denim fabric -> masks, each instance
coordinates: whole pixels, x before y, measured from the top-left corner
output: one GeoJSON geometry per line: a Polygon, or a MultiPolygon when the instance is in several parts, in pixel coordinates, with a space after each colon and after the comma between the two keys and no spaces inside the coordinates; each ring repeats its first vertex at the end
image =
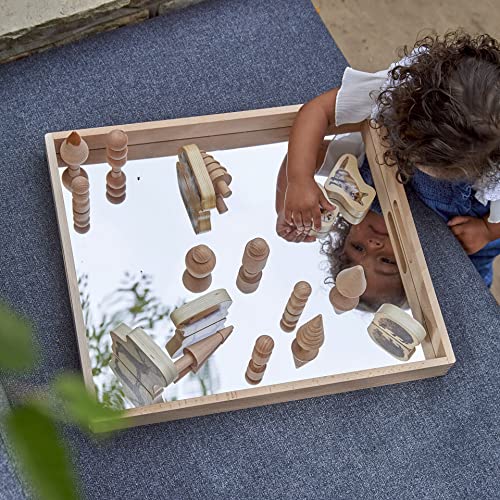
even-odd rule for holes
{"type": "MultiPolygon", "coordinates": [[[[411,186],[422,201],[447,222],[455,216],[469,216],[482,218],[489,214],[489,203],[483,206],[475,197],[475,193],[470,184],[463,182],[452,182],[436,179],[422,172],[417,170],[411,180],[411,186]]],[[[493,274],[493,259],[500,254],[500,239],[491,242],[482,249],[469,257],[488,287],[492,285],[493,274]]]]}
{"type": "MultiPolygon", "coordinates": [[[[412,178],[410,185],[420,199],[430,208],[446,221],[456,216],[461,215],[481,218],[489,214],[489,205],[482,205],[475,197],[471,185],[466,183],[454,183],[446,181],[438,180],[422,172],[417,170],[412,178]]],[[[474,266],[481,276],[488,287],[492,285],[493,275],[493,259],[500,254],[500,239],[491,242],[478,252],[469,256],[474,266]]],[[[359,171],[367,184],[374,186],[373,179],[366,157],[359,171]]],[[[371,209],[378,214],[382,213],[378,198],[374,199],[371,209]]]]}
{"type": "MultiPolygon", "coordinates": [[[[108,439],[93,439],[69,427],[62,427],[86,498],[103,500],[124,499],[343,499],[428,499],[497,498],[499,489],[499,398],[500,319],[496,304],[451,233],[439,218],[413,197],[410,201],[435,288],[458,360],[457,364],[446,377],[125,430],[108,439]]],[[[11,403],[21,400],[32,387],[44,385],[62,370],[79,370],[77,347],[44,151],[44,132],[299,103],[339,84],[346,63],[308,0],[210,0],[191,8],[137,25],[120,29],[0,67],[0,296],[32,319],[42,353],[39,368],[21,378],[1,378],[11,403]]]]}

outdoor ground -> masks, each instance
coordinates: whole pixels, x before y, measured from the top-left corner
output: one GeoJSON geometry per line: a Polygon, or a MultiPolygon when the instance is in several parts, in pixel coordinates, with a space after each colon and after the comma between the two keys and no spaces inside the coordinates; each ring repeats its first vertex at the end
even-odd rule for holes
{"type": "MultiPolygon", "coordinates": [[[[376,71],[386,67],[397,58],[397,50],[405,44],[412,45],[421,34],[434,30],[440,33],[460,27],[474,33],[488,33],[500,40],[500,7],[497,0],[484,0],[473,2],[465,0],[311,0],[336,42],[352,66],[365,71],[376,71]]],[[[495,261],[495,274],[492,291],[500,304],[500,256],[495,261]]]]}

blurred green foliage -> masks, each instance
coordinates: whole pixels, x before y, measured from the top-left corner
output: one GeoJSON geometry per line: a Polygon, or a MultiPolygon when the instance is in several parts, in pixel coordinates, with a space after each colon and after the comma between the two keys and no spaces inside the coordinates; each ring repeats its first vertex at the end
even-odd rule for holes
{"type": "Polygon", "coordinates": [[[34,364],[37,354],[33,341],[31,326],[28,321],[16,314],[3,304],[0,303],[0,369],[12,371],[21,371],[30,369],[34,364]]]}
{"type": "MultiPolygon", "coordinates": [[[[5,427],[10,441],[19,460],[26,478],[32,486],[34,495],[41,500],[73,500],[79,497],[75,479],[67,452],[57,432],[56,423],[63,414],[66,419],[88,430],[97,419],[110,422],[120,417],[121,413],[102,406],[87,390],[80,376],[73,374],[60,374],[42,400],[39,396],[27,397],[24,402],[7,413],[5,417],[5,427]],[[61,406],[51,405],[54,396],[61,406]]],[[[37,351],[30,323],[10,310],[6,305],[0,304],[0,370],[18,371],[32,369],[37,358],[37,351]]]]}

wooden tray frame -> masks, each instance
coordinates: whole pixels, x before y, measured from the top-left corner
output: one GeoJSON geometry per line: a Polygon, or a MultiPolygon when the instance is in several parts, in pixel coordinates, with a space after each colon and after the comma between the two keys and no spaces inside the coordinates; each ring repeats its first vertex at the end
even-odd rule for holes
{"type": "MultiPolygon", "coordinates": [[[[381,167],[383,151],[377,133],[365,123],[362,132],[375,184],[400,269],[403,282],[413,314],[426,328],[428,334],[422,345],[426,360],[321,377],[163,403],[127,410],[120,419],[112,421],[95,421],[93,428],[97,433],[112,428],[124,428],[301,399],[444,375],[454,363],[455,359],[418,237],[404,188],[396,180],[393,169],[381,167]]],[[[113,129],[120,128],[127,133],[129,140],[129,160],[176,155],[180,146],[187,143],[195,143],[204,150],[229,149],[287,141],[295,117],[301,105],[282,107],[117,126],[77,130],[89,145],[90,152],[87,164],[105,163],[105,135],[113,129]]],[[[63,166],[59,154],[60,145],[71,131],[46,133],[46,150],[68,284],[76,331],[84,381],[90,391],[94,391],[90,358],[70,238],[58,168],[63,166]]]]}

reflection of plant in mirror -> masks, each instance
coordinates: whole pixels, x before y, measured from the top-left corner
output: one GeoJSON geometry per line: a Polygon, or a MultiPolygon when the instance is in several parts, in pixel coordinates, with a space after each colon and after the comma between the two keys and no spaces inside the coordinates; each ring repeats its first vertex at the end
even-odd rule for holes
{"type": "MultiPolygon", "coordinates": [[[[111,329],[123,322],[131,326],[144,328],[151,330],[163,321],[168,320],[172,308],[161,303],[160,299],[154,295],[151,287],[152,279],[149,275],[143,274],[138,278],[127,272],[119,287],[107,297],[97,309],[91,303],[88,288],[88,275],[84,274],[79,278],[78,282],[86,332],[88,341],[94,379],[101,375],[110,375],[105,377],[101,377],[96,385],[96,390],[99,400],[107,407],[119,409],[124,409],[124,395],[120,384],[108,369],[112,353],[109,333],[111,329]]],[[[172,328],[169,322],[165,326],[165,330],[171,332],[172,328]]]]}

